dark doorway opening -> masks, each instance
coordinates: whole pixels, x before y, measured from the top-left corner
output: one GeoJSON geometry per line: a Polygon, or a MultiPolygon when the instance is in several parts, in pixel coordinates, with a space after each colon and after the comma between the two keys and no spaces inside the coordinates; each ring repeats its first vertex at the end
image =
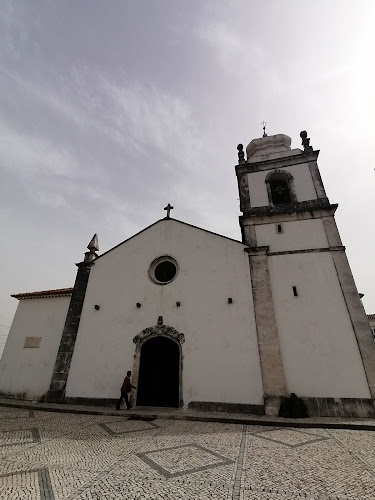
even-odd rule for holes
{"type": "Polygon", "coordinates": [[[180,352],[178,344],[172,340],[165,337],[155,337],[145,342],[142,347],[141,352],[138,384],[137,395],[137,406],[179,407],[179,388],[180,366],[180,352]]]}

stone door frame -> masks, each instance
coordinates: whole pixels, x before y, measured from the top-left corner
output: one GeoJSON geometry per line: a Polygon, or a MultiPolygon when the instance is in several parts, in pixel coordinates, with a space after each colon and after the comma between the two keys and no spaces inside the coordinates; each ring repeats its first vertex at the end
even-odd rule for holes
{"type": "Polygon", "coordinates": [[[179,408],[183,408],[183,379],[182,375],[183,365],[183,356],[182,345],[185,341],[184,335],[176,330],[172,327],[164,325],[147,328],[143,330],[133,338],[133,342],[136,344],[133,365],[133,384],[137,387],[132,391],[131,402],[132,405],[136,405],[139,377],[139,373],[142,347],[147,341],[153,338],[162,337],[167,338],[178,344],[179,350],[179,408]]]}

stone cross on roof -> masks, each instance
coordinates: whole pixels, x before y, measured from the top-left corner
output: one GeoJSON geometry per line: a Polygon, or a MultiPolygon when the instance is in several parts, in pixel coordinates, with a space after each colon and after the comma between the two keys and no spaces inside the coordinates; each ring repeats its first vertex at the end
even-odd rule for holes
{"type": "Polygon", "coordinates": [[[263,137],[267,137],[266,128],[267,122],[263,121],[261,123],[263,130],[263,137]]]}
{"type": "Polygon", "coordinates": [[[164,210],[168,211],[167,212],[167,214],[166,218],[170,218],[170,211],[175,208],[168,203],[168,204],[165,208],[164,206],[164,210]]]}

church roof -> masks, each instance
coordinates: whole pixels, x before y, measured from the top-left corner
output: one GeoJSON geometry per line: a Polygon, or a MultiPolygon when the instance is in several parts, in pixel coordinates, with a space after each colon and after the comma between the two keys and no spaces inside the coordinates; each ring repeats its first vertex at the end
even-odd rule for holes
{"type": "Polygon", "coordinates": [[[246,246],[246,244],[241,241],[233,239],[205,229],[199,227],[170,217],[164,217],[166,218],[160,219],[137,233],[108,250],[95,259],[96,261],[102,257],[118,247],[136,237],[147,230],[161,222],[170,220],[189,227],[200,230],[205,232],[234,242],[246,246]]]}
{"type": "Polygon", "coordinates": [[[63,288],[61,289],[48,290],[20,293],[11,295],[11,297],[17,298],[18,300],[25,299],[49,298],[54,297],[70,296],[74,288],[63,288]]]}

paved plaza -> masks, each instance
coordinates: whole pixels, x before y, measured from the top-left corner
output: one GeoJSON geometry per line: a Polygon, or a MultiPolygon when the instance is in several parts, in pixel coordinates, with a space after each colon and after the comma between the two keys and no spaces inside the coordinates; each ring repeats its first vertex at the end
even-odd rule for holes
{"type": "Polygon", "coordinates": [[[127,420],[125,411],[121,411],[118,416],[102,415],[82,415],[0,407],[0,498],[5,500],[29,500],[170,499],[249,499],[254,500],[317,499],[321,500],[354,499],[375,499],[375,432],[356,430],[311,429],[284,428],[258,425],[229,424],[160,419],[150,420],[127,420]]]}

